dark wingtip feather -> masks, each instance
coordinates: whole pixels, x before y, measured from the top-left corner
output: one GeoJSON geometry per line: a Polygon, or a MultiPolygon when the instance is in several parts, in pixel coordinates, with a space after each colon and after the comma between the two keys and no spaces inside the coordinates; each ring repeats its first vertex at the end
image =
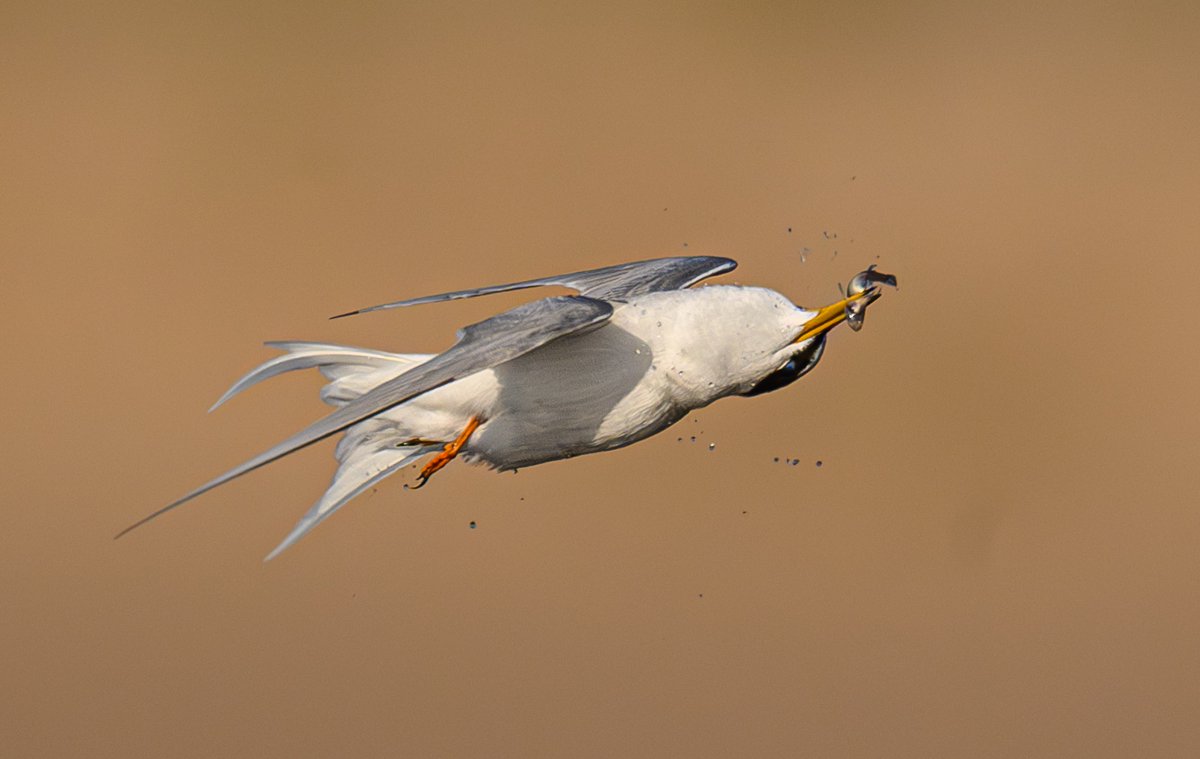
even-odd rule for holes
{"type": "Polygon", "coordinates": [[[119,531],[113,538],[113,540],[119,539],[130,532],[142,526],[150,521],[180,505],[191,497],[190,495],[179,501],[175,502],[157,510],[119,531]]]}

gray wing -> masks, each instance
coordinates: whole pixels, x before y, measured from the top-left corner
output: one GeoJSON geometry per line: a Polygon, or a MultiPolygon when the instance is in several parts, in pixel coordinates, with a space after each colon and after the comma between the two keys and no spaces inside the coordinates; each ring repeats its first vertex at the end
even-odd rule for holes
{"type": "Polygon", "coordinates": [[[604,301],[584,297],[562,296],[531,302],[464,328],[457,343],[445,352],[382,384],[264,452],[194,490],[121,531],[118,537],[206,492],[264,465],[348,428],[355,424],[443,385],[525,354],[557,338],[581,331],[606,321],[613,312],[612,306],[604,301]]]}
{"type": "Polygon", "coordinates": [[[543,278],[457,291],[392,302],[348,312],[332,317],[337,318],[380,310],[459,299],[542,286],[562,286],[577,290],[581,295],[601,300],[618,300],[650,292],[684,289],[706,278],[736,269],[737,262],[729,258],[700,256],[653,259],[543,278]]]}

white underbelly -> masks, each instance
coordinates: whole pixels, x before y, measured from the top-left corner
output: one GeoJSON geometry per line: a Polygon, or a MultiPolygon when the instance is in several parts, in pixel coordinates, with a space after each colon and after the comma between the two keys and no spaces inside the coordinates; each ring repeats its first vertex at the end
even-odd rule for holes
{"type": "Polygon", "coordinates": [[[589,333],[562,339],[493,369],[496,394],[486,421],[471,439],[465,452],[497,468],[510,469],[618,447],[652,435],[680,418],[686,411],[675,406],[660,367],[655,366],[650,348],[642,339],[611,323],[589,333]]]}

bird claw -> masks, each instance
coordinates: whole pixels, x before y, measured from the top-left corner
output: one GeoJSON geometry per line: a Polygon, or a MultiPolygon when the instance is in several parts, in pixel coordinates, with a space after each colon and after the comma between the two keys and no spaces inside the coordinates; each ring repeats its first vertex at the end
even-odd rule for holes
{"type": "Polygon", "coordinates": [[[411,489],[419,489],[424,486],[435,473],[441,469],[457,455],[457,450],[452,450],[454,444],[447,444],[446,449],[434,456],[423,468],[419,476],[419,483],[411,489]]]}

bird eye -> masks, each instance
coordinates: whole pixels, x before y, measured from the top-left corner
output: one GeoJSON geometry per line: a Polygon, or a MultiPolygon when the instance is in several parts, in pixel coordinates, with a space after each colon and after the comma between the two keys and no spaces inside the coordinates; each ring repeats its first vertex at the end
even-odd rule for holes
{"type": "MultiPolygon", "coordinates": [[[[784,387],[797,379],[805,373],[806,368],[812,368],[806,363],[801,363],[798,357],[794,356],[778,369],[760,381],[743,395],[749,397],[769,392],[784,387]]],[[[824,335],[819,338],[823,344],[824,335]]]]}

